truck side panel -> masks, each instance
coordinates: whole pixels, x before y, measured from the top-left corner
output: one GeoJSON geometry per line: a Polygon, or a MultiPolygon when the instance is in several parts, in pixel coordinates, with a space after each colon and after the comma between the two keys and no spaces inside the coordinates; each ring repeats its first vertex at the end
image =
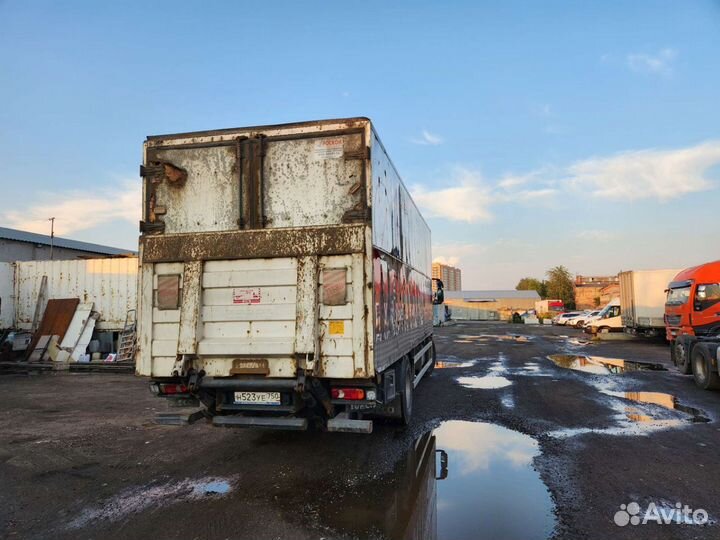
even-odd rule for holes
{"type": "Polygon", "coordinates": [[[675,269],[665,270],[629,271],[620,273],[620,287],[623,325],[628,328],[665,328],[664,318],[666,290],[670,282],[679,271],[675,269]]]}
{"type": "Polygon", "coordinates": [[[373,132],[371,149],[372,169],[373,289],[374,321],[374,363],[377,371],[382,371],[432,334],[431,246],[430,231],[400,178],[377,136],[373,132]]]}

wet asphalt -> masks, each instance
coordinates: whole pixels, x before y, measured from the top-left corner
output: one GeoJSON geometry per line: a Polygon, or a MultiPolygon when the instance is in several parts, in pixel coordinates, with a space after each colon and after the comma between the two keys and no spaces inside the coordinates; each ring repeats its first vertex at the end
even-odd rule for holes
{"type": "Polygon", "coordinates": [[[413,538],[472,539],[585,538],[671,539],[720,538],[720,463],[720,392],[703,392],[671,367],[665,343],[645,341],[588,343],[577,329],[486,323],[461,323],[437,330],[438,359],[444,363],[417,387],[413,424],[407,429],[377,422],[373,435],[249,431],[217,428],[201,423],[184,427],[154,425],[153,416],[167,406],[149,393],[145,380],[129,375],[48,374],[29,376],[0,376],[0,538],[413,538]],[[652,504],[668,509],[679,503],[707,511],[711,524],[615,524],[614,517],[629,503],[637,503],[642,515],[652,504]],[[559,366],[547,357],[551,355],[577,355],[659,364],[668,370],[582,371],[559,366]],[[665,405],[632,400],[649,394],[665,405]],[[667,393],[680,408],[668,409],[667,393]]]}

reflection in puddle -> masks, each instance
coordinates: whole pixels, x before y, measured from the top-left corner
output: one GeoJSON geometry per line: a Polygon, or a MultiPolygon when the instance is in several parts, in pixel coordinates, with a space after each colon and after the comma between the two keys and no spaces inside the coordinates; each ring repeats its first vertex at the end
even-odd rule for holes
{"type": "Polygon", "coordinates": [[[501,397],[501,403],[505,408],[512,409],[515,407],[515,401],[513,393],[508,391],[504,393],[501,397]]]}
{"type": "Polygon", "coordinates": [[[441,369],[464,368],[471,367],[476,364],[475,360],[464,361],[453,357],[451,358],[445,358],[441,360],[437,360],[435,366],[436,369],[441,369]]]}
{"type": "Polygon", "coordinates": [[[633,407],[626,407],[626,412],[630,420],[637,422],[647,422],[671,420],[680,424],[684,423],[688,420],[691,422],[708,422],[710,421],[701,410],[681,404],[676,397],[671,394],[659,392],[626,392],[606,390],[600,390],[604,394],[642,404],[654,405],[672,411],[679,411],[690,416],[689,419],[678,418],[672,419],[655,418],[651,414],[633,407]]]}
{"type": "Polygon", "coordinates": [[[548,433],[551,437],[565,438],[588,433],[593,433],[609,435],[648,435],[653,432],[670,428],[676,428],[688,426],[693,423],[710,422],[709,417],[701,410],[681,404],[673,395],[659,392],[630,392],[610,390],[605,384],[593,384],[600,393],[612,397],[607,404],[616,412],[612,417],[614,425],[604,428],[593,428],[587,427],[563,429],[548,433]]]}
{"type": "Polygon", "coordinates": [[[366,483],[357,484],[334,497],[334,505],[322,504],[318,506],[319,518],[323,526],[342,535],[360,538],[385,538],[409,540],[543,539],[550,536],[555,523],[551,498],[539,475],[532,467],[532,460],[539,453],[537,441],[528,436],[493,424],[458,421],[449,421],[415,441],[405,456],[397,464],[390,478],[385,477],[366,483]]]}
{"type": "Polygon", "coordinates": [[[502,376],[487,375],[489,376],[477,377],[459,377],[457,380],[458,383],[467,388],[480,389],[496,389],[505,387],[511,385],[512,381],[502,376]]]}
{"type": "Polygon", "coordinates": [[[666,369],[662,364],[643,362],[633,362],[620,359],[581,355],[564,355],[551,355],[547,357],[559,367],[580,371],[603,375],[610,374],[617,374],[629,371],[634,371],[653,370],[657,371],[666,369]]]}
{"type": "Polygon", "coordinates": [[[535,337],[533,336],[518,334],[498,334],[500,335],[492,334],[468,335],[461,335],[456,336],[459,338],[455,342],[482,342],[491,340],[506,341],[512,341],[522,343],[527,343],[535,337]]]}

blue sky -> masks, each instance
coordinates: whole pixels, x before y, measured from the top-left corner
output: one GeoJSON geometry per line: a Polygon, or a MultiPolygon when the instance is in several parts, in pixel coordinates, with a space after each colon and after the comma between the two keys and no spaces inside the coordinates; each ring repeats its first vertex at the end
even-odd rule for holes
{"type": "Polygon", "coordinates": [[[0,210],[0,225],[45,232],[49,215],[56,215],[58,232],[69,237],[124,247],[136,245],[139,208],[137,173],[144,136],[152,134],[358,115],[371,117],[402,176],[424,211],[433,230],[434,255],[460,265],[466,288],[512,287],[524,275],[540,276],[557,263],[584,274],[657,267],[683,267],[718,258],[717,223],[720,170],[720,1],[488,2],[134,2],[27,2],[0,0],[0,178],[6,203],[0,210]]]}

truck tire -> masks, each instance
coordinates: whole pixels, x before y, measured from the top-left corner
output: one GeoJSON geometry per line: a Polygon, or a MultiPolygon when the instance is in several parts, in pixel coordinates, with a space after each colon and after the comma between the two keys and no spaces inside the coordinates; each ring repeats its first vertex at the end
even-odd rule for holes
{"type": "Polygon", "coordinates": [[[680,373],[687,375],[692,374],[692,366],[688,349],[688,344],[685,340],[677,339],[671,344],[671,358],[674,364],[680,373]]]}
{"type": "Polygon", "coordinates": [[[713,371],[710,356],[705,347],[699,346],[695,346],[692,350],[691,354],[692,360],[692,369],[695,382],[698,387],[705,390],[720,389],[720,376],[717,371],[713,371]]]}
{"type": "Polygon", "coordinates": [[[402,368],[403,372],[403,388],[401,396],[401,423],[406,426],[410,424],[412,415],[413,407],[414,374],[413,365],[408,358],[404,358],[402,368]]]}

